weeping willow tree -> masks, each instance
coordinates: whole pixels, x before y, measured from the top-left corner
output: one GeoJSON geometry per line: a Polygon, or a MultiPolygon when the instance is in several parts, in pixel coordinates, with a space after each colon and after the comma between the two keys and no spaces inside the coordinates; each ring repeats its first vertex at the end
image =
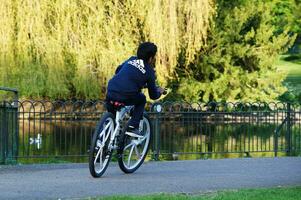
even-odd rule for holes
{"type": "Polygon", "coordinates": [[[143,41],[153,41],[159,46],[157,68],[158,78],[161,83],[165,84],[174,78],[175,68],[181,60],[180,68],[185,71],[189,68],[189,63],[193,62],[200,48],[205,44],[210,20],[214,11],[214,5],[212,0],[173,0],[169,1],[161,0],[76,0],[1,0],[0,7],[0,85],[15,87],[20,89],[22,96],[29,97],[68,98],[72,97],[83,98],[103,98],[108,80],[113,74],[116,67],[125,59],[134,54],[139,43],[143,41]]]}

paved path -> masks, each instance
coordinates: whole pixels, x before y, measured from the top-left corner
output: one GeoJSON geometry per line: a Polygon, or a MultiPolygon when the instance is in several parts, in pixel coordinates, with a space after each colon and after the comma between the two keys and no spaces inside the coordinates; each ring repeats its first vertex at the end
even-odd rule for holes
{"type": "Polygon", "coordinates": [[[62,164],[40,165],[6,166],[0,166],[0,199],[60,199],[69,199],[83,197],[123,194],[144,194],[164,192],[173,193],[197,193],[215,190],[241,188],[265,187],[278,186],[301,185],[301,157],[288,157],[284,158],[255,158],[233,159],[209,160],[184,161],[154,162],[145,163],[136,173],[128,175],[122,173],[119,169],[117,164],[111,164],[102,178],[96,179],[90,176],[87,164],[62,164]]]}

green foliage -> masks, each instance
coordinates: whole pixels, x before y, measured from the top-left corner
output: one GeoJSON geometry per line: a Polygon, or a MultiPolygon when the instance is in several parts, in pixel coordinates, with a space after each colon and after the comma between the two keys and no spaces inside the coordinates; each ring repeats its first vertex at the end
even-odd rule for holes
{"type": "Polygon", "coordinates": [[[296,19],[297,15],[296,10],[297,12],[298,7],[295,0],[270,0],[270,4],[272,13],[272,23],[276,26],[275,31],[277,33],[282,33],[285,29],[289,29],[290,31],[295,33],[299,32],[300,27],[296,24],[296,19]]]}
{"type": "Polygon", "coordinates": [[[185,50],[185,61],[186,65],[192,60],[206,39],[210,19],[214,10],[212,0],[193,1],[137,0],[57,0],[53,1],[43,0],[7,0],[0,3],[0,85],[20,88],[21,95],[27,97],[68,98],[72,97],[83,98],[103,98],[105,94],[105,88],[116,68],[121,62],[136,53],[136,48],[141,41],[154,41],[159,47],[157,69],[159,81],[163,84],[172,79],[179,54],[185,50]]]}
{"type": "Polygon", "coordinates": [[[238,100],[247,101],[267,101],[274,100],[280,95],[285,92],[285,88],[281,84],[285,77],[284,73],[278,71],[274,64],[276,59],[279,54],[286,51],[289,46],[293,43],[295,36],[290,36],[287,29],[281,33],[275,34],[275,29],[272,19],[273,13],[268,2],[256,1],[233,1],[230,5],[225,0],[218,1],[217,15],[215,21],[212,25],[211,31],[208,37],[207,45],[202,48],[195,61],[189,66],[189,70],[184,72],[180,70],[176,71],[181,78],[179,83],[178,94],[187,101],[193,100],[208,101],[214,100],[219,101],[234,101],[238,100]]]}
{"type": "Polygon", "coordinates": [[[96,0],[58,0],[54,1],[40,0],[7,0],[0,3],[0,85],[18,88],[22,97],[43,98],[69,98],[73,97],[91,99],[104,98],[107,83],[113,74],[117,66],[125,59],[134,54],[138,45],[142,41],[153,41],[158,45],[157,72],[159,82],[164,86],[170,83],[176,83],[175,93],[171,98],[180,98],[189,101],[257,100],[264,101],[275,99],[286,90],[281,84],[286,74],[278,72],[274,65],[275,58],[292,44],[295,38],[294,33],[300,33],[300,18],[301,8],[299,0],[271,0],[267,1],[257,0],[253,1],[247,0],[209,0],[195,1],[180,0],[176,1],[154,0],[139,1],[135,0],[96,0]]]}
{"type": "Polygon", "coordinates": [[[284,30],[287,29],[289,30],[289,34],[297,34],[297,39],[296,39],[292,49],[290,49],[290,52],[294,53],[298,52],[298,49],[300,49],[301,33],[301,1],[299,0],[269,0],[273,15],[272,20],[273,24],[275,27],[275,32],[276,34],[283,33],[284,30]]]}

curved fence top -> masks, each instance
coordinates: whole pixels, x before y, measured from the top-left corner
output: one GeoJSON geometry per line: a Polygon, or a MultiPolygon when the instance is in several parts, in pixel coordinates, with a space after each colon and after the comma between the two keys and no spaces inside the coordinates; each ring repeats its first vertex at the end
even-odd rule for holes
{"type": "Polygon", "coordinates": [[[11,92],[18,93],[18,90],[14,88],[0,87],[0,90],[7,91],[11,92]]]}
{"type": "MultiPolygon", "coordinates": [[[[168,101],[164,102],[147,103],[146,107],[146,111],[151,112],[159,112],[153,108],[155,106],[160,105],[160,112],[164,113],[189,112],[266,112],[283,111],[287,111],[288,109],[296,111],[301,111],[301,104],[293,104],[281,102],[217,102],[207,102],[209,103],[199,102],[190,103],[184,102],[175,102],[168,101]]],[[[83,101],[79,100],[75,101],[60,101],[38,100],[25,100],[21,101],[18,101],[18,105],[20,112],[32,112],[55,113],[81,113],[98,112],[102,112],[106,111],[105,102],[101,100],[93,101],[83,101]]],[[[6,105],[13,105],[13,102],[6,101],[6,105]]]]}
{"type": "Polygon", "coordinates": [[[14,95],[13,100],[14,98],[14,100],[10,102],[6,101],[4,101],[0,102],[1,105],[7,107],[12,107],[16,108],[18,105],[18,90],[13,88],[1,87],[0,86],[0,91],[12,92],[14,95]]]}

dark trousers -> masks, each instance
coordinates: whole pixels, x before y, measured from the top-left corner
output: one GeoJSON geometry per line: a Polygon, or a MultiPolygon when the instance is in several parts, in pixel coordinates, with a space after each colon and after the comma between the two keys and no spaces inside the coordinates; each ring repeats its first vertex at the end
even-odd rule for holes
{"type": "Polygon", "coordinates": [[[106,100],[107,102],[112,101],[118,101],[123,103],[128,106],[130,105],[134,105],[133,114],[132,112],[132,117],[129,122],[129,126],[132,126],[138,129],[140,121],[143,117],[144,108],[146,103],[146,98],[144,94],[143,93],[139,93],[135,95],[123,95],[119,93],[112,92],[108,92],[107,95],[106,100]]]}

